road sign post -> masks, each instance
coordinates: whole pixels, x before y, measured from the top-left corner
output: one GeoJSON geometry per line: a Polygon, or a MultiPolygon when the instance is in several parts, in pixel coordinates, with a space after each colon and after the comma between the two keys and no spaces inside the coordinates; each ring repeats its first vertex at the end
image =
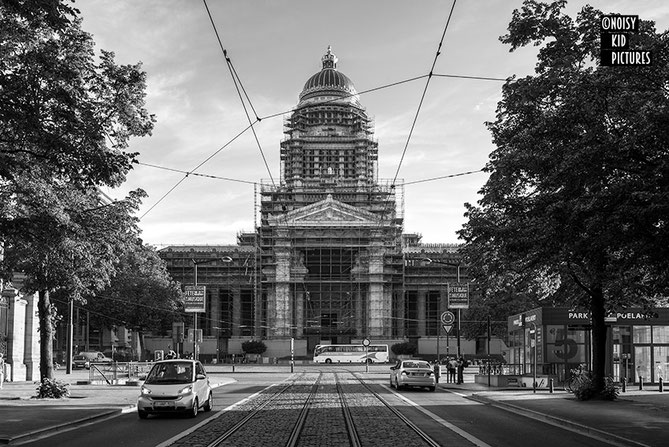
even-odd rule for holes
{"type": "MultiPolygon", "coordinates": [[[[186,285],[184,291],[184,311],[187,312],[194,313],[194,330],[197,334],[197,313],[201,313],[206,311],[206,286],[202,285],[202,286],[196,284],[194,285],[186,285]]],[[[198,344],[197,337],[194,337],[193,342],[193,359],[198,360],[198,344]]]]}

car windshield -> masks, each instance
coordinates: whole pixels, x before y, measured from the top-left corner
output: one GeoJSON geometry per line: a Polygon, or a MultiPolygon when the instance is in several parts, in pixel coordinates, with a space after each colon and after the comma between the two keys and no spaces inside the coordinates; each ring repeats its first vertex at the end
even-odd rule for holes
{"type": "Polygon", "coordinates": [[[167,384],[190,383],[192,382],[192,365],[189,363],[159,363],[154,366],[147,377],[145,381],[146,384],[157,383],[167,384]]]}
{"type": "Polygon", "coordinates": [[[429,364],[426,362],[404,362],[402,367],[405,368],[430,368],[429,364]]]}

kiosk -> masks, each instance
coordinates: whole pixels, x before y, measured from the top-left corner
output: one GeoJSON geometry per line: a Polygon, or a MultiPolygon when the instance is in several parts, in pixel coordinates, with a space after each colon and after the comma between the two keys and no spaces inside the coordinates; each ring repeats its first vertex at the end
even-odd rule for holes
{"type": "MultiPolygon", "coordinates": [[[[510,374],[531,375],[553,378],[561,384],[572,369],[583,363],[591,370],[591,325],[589,311],[543,307],[508,317],[509,343],[508,370],[510,374]]],[[[606,316],[607,331],[606,374],[612,376],[615,382],[639,383],[658,383],[660,378],[665,382],[669,376],[669,307],[650,310],[631,308],[606,316]]]]}

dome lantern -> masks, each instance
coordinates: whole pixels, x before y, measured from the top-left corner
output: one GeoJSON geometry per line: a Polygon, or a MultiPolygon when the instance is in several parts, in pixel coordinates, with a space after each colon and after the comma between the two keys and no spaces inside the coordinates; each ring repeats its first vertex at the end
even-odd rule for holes
{"type": "Polygon", "coordinates": [[[331,46],[329,45],[327,49],[327,53],[322,57],[322,63],[323,69],[335,69],[336,71],[336,65],[338,60],[336,56],[336,55],[333,54],[331,50],[331,46]]]}

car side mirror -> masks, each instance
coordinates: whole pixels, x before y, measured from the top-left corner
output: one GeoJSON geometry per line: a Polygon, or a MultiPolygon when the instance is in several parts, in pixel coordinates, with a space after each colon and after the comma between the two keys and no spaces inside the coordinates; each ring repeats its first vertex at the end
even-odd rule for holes
{"type": "Polygon", "coordinates": [[[196,380],[199,380],[206,379],[206,376],[203,374],[197,374],[196,376],[196,380]]]}
{"type": "Polygon", "coordinates": [[[394,367],[390,367],[390,370],[394,370],[397,369],[393,366],[394,367]]]}

